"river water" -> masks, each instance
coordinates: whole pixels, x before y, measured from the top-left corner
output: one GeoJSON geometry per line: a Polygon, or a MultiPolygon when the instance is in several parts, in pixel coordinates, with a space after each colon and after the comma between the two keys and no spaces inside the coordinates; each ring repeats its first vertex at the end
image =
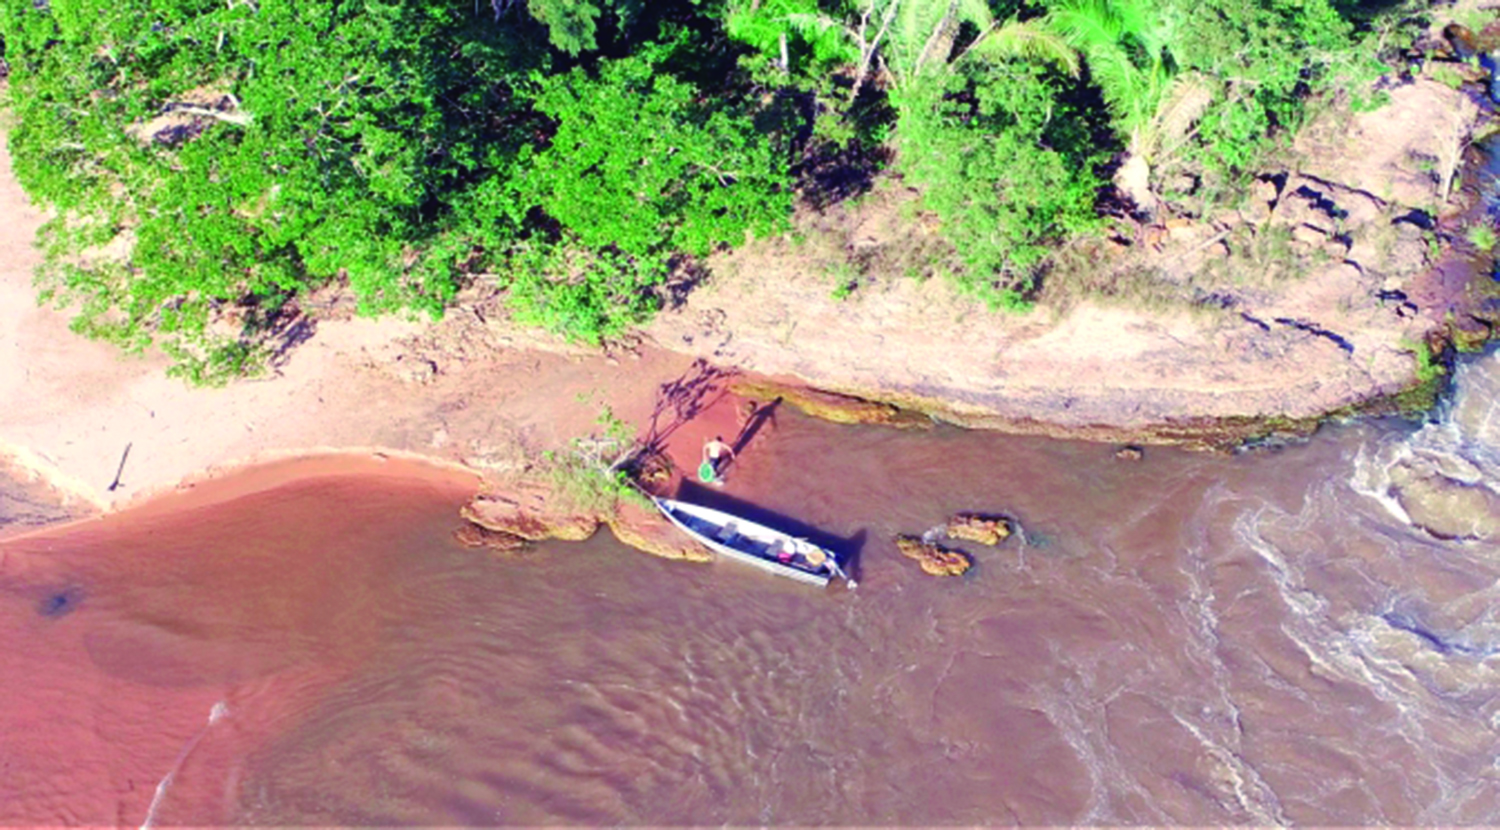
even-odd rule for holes
{"type": "Polygon", "coordinates": [[[857,555],[858,590],[815,590],[729,563],[695,565],[656,560],[601,537],[505,557],[459,547],[450,539],[468,480],[372,463],[202,484],[194,498],[0,543],[0,823],[253,824],[657,823],[1493,823],[1500,820],[1500,624],[1496,618],[1500,515],[1489,488],[1500,487],[1499,357],[1463,367],[1454,404],[1432,425],[1380,422],[1326,429],[1306,443],[1224,457],[1153,449],[1133,463],[1098,445],[940,429],[922,432],[828,425],[783,412],[738,464],[723,495],[829,534],[857,555]],[[892,533],[925,531],[961,508],[1013,514],[1024,531],[997,548],[969,547],[978,565],[962,579],[926,578],[889,543],[892,533]]]}

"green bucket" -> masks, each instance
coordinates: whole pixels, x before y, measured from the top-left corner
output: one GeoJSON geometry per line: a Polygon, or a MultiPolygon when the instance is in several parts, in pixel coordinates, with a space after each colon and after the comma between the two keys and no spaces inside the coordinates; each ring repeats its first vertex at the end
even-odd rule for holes
{"type": "Polygon", "coordinates": [[[709,461],[703,461],[698,469],[698,476],[701,482],[710,483],[717,479],[717,475],[713,463],[709,461]]]}

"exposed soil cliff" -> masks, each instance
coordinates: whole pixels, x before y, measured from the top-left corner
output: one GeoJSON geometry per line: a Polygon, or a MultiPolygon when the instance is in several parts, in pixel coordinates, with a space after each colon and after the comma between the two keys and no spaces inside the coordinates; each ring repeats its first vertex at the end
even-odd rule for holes
{"type": "Polygon", "coordinates": [[[1438,262],[1445,250],[1432,219],[1461,208],[1455,172],[1481,114],[1470,93],[1421,78],[1389,89],[1390,103],[1370,113],[1331,109],[1313,122],[1242,208],[1142,229],[1134,240],[1094,240],[1064,253],[1039,306],[1025,315],[993,312],[938,280],[900,277],[938,245],[931,223],[910,219],[912,195],[895,185],[876,192],[859,205],[803,218],[812,243],[778,240],[751,246],[714,263],[714,277],[648,328],[649,335],[666,348],[876,401],[895,403],[970,425],[1101,438],[1220,443],[1277,423],[1309,419],[1398,392],[1417,383],[1419,342],[1459,321],[1467,324],[1480,302],[1438,262]],[[863,263],[852,292],[834,291],[846,274],[839,262],[863,263]]]}

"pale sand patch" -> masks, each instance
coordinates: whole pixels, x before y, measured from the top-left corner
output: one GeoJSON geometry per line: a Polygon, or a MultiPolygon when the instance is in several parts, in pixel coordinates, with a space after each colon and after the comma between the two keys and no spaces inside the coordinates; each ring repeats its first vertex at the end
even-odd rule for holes
{"type": "Polygon", "coordinates": [[[277,377],[215,389],[197,389],[165,376],[163,357],[127,357],[110,345],[89,341],[69,332],[66,315],[37,306],[31,275],[40,258],[32,243],[42,218],[14,181],[8,153],[0,153],[0,403],[0,453],[72,494],[75,509],[107,510],[227,467],[294,454],[352,450],[410,454],[480,469],[518,463],[520,453],[556,447],[595,428],[598,402],[607,402],[627,421],[645,423],[658,385],[685,374],[692,362],[688,357],[658,352],[623,361],[504,348],[446,370],[427,384],[408,383],[379,368],[402,338],[428,329],[428,325],[396,319],[323,321],[310,341],[295,350],[277,377]],[[110,490],[127,445],[130,450],[117,488],[110,490]]]}
{"type": "MultiPolygon", "coordinates": [[[[334,477],[393,478],[405,481],[421,481],[454,494],[455,500],[469,498],[481,485],[481,476],[477,471],[461,465],[443,464],[423,455],[375,450],[347,450],[319,454],[295,453],[279,459],[260,457],[255,463],[240,466],[229,464],[219,469],[196,474],[177,483],[173,490],[132,506],[128,513],[129,521],[178,513],[232,501],[256,493],[274,489],[290,482],[334,477]]],[[[0,541],[11,543],[36,535],[53,536],[74,526],[98,521],[102,516],[91,516],[64,525],[33,523],[12,528],[0,527],[0,541]]],[[[53,515],[51,520],[66,519],[66,515],[53,515]]]]}

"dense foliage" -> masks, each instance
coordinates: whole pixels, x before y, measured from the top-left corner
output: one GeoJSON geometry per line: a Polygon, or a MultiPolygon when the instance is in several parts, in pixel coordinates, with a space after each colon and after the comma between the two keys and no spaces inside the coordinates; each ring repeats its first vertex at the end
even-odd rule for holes
{"type": "Polygon", "coordinates": [[[1376,54],[1350,11],[1332,0],[494,0],[484,4],[371,0],[305,0],[296,4],[229,0],[0,0],[0,24],[15,122],[9,139],[18,178],[56,217],[45,229],[44,293],[77,310],[76,328],[136,349],[155,342],[179,357],[179,370],[207,382],[254,368],[301,294],[330,283],[350,285],[367,313],[404,309],[439,314],[470,281],[493,280],[523,318],[592,342],[649,316],[661,303],[662,285],[683,262],[787,227],[797,189],[810,194],[830,168],[895,159],[896,170],[920,188],[962,261],[959,283],[999,305],[1023,308],[1039,269],[1059,243],[1099,226],[1102,205],[1124,202],[1140,212],[1202,209],[1202,201],[1234,190],[1265,152],[1298,124],[1311,98],[1367,80],[1376,54]]]}

